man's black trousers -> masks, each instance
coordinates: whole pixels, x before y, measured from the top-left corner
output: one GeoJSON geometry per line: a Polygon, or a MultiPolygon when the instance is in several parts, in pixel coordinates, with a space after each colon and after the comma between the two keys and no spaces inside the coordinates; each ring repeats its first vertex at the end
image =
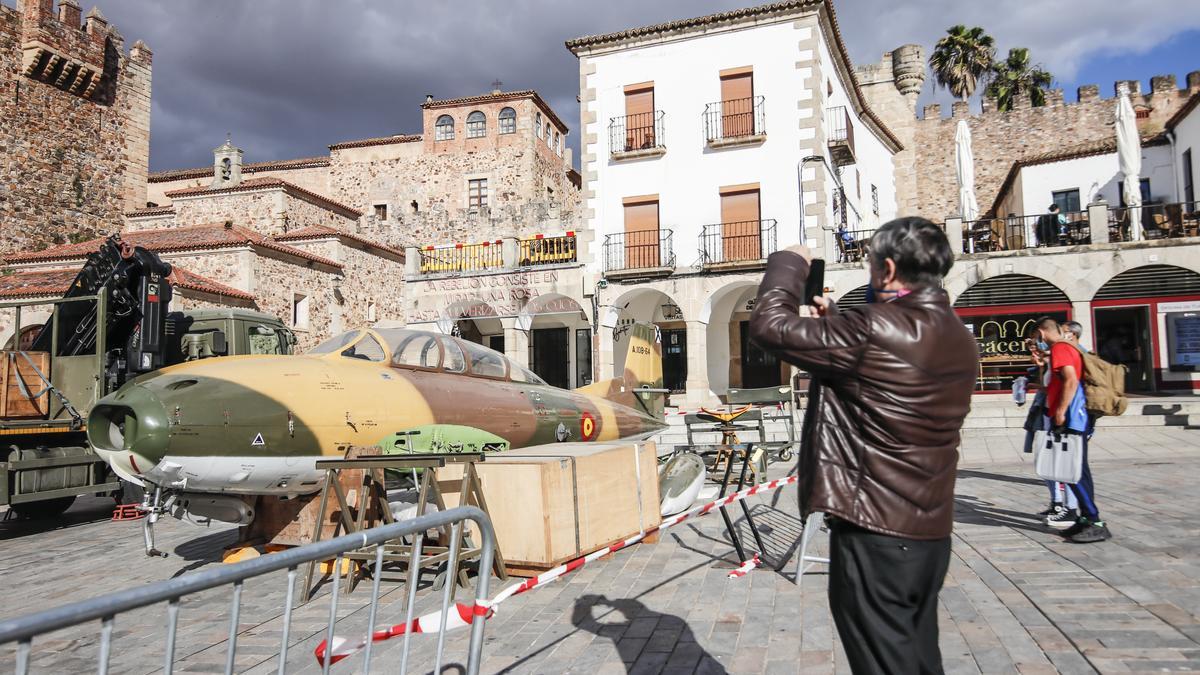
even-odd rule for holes
{"type": "Polygon", "coordinates": [[[951,548],[950,538],[930,541],[914,540],[873,533],[842,521],[834,521],[831,527],[829,582],[829,603],[842,643],[854,675],[885,673],[911,674],[943,672],[938,641],[937,606],[939,593],[948,567],[951,548]]]}

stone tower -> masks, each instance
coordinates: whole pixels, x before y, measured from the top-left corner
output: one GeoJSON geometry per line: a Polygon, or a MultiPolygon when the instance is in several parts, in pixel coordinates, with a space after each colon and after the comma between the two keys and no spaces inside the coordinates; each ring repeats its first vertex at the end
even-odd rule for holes
{"type": "Polygon", "coordinates": [[[916,155],[914,140],[917,125],[916,107],[926,76],[923,46],[915,44],[906,44],[884,54],[880,62],[857,67],[856,74],[869,105],[897,137],[905,148],[894,157],[898,215],[919,215],[915,169],[916,155]]]}
{"type": "Polygon", "coordinates": [[[121,229],[123,212],[145,206],[148,166],[150,119],[151,51],[140,41],[126,54],[124,38],[95,7],[84,16],[74,0],[19,0],[17,10],[0,4],[0,224],[0,257],[11,252],[42,249],[50,245],[80,240],[121,229]]]}
{"type": "Polygon", "coordinates": [[[210,187],[217,188],[225,188],[234,187],[240,184],[242,179],[241,172],[243,160],[243,151],[232,144],[231,137],[227,137],[226,141],[214,150],[213,180],[210,187]]]}

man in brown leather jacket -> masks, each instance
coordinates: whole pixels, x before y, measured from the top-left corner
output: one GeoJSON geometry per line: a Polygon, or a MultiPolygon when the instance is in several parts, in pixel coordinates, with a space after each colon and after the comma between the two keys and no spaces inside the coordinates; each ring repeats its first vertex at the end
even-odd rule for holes
{"type": "Polygon", "coordinates": [[[961,426],[970,406],[979,364],[976,342],[953,311],[940,283],[954,261],[945,233],[923,218],[903,218],[884,224],[872,238],[869,251],[869,304],[840,312],[827,298],[817,298],[817,308],[801,307],[809,266],[807,249],[797,247],[770,256],[750,324],[751,338],[760,346],[812,374],[799,463],[801,512],[825,512],[831,519],[829,604],[854,673],[942,673],[937,624],[937,598],[949,563],[955,477],[961,426]]]}

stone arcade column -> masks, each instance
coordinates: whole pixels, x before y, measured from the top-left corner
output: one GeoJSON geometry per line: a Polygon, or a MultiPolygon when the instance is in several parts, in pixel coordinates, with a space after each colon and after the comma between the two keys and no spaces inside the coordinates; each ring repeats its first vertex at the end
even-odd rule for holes
{"type": "Polygon", "coordinates": [[[952,252],[956,257],[960,255],[964,252],[963,243],[963,219],[959,216],[947,217],[945,223],[946,234],[949,241],[952,252]]]}
{"type": "Polygon", "coordinates": [[[710,384],[708,374],[708,364],[709,358],[707,340],[708,324],[698,321],[686,321],[687,364],[686,393],[683,400],[683,407],[693,409],[709,402],[710,394],[710,384]]]}
{"type": "Polygon", "coordinates": [[[1081,344],[1086,348],[1093,351],[1097,348],[1094,342],[1092,318],[1091,313],[1091,305],[1089,301],[1072,301],[1072,305],[1071,320],[1075,321],[1081,324],[1083,328],[1083,334],[1081,338],[1081,344]]]}
{"type": "Polygon", "coordinates": [[[1102,199],[1098,199],[1097,201],[1087,206],[1088,219],[1092,244],[1102,244],[1110,242],[1110,233],[1108,227],[1108,207],[1106,202],[1102,199]]]}
{"type": "Polygon", "coordinates": [[[529,332],[520,329],[516,318],[505,318],[501,320],[503,328],[505,355],[514,362],[529,368],[529,332]]]}

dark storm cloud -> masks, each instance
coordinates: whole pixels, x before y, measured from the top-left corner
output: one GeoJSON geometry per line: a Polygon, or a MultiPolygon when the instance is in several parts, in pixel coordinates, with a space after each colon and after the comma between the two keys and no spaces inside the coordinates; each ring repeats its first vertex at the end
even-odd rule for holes
{"type": "MultiPolygon", "coordinates": [[[[154,52],[151,164],[154,170],[204,165],[228,132],[246,152],[247,162],[325,154],[327,144],[357,138],[420,131],[420,103],[427,92],[443,98],[487,92],[498,77],[507,89],[536,88],[572,129],[572,146],[578,143],[578,61],[562,46],[566,39],[729,9],[753,3],[724,0],[610,0],[606,2],[495,1],[421,2],[377,0],[102,0],[101,9],[130,43],[142,38],[154,52]]],[[[1146,0],[1162,12],[1121,11],[1125,3],[1112,3],[1114,9],[1096,9],[1095,3],[1011,0],[982,3],[935,0],[900,5],[889,0],[848,0],[838,3],[839,19],[854,60],[873,61],[884,51],[906,42],[930,43],[950,23],[960,20],[988,25],[1003,46],[1021,38],[1052,68],[1074,70],[1085,53],[1119,45],[1124,35],[1137,47],[1148,47],[1185,28],[1166,0],[1146,0]],[[1041,17],[1048,3],[1082,17],[1067,35],[1046,28],[1041,17]],[[1173,16],[1177,20],[1167,25],[1154,19],[1173,16]]]]}

